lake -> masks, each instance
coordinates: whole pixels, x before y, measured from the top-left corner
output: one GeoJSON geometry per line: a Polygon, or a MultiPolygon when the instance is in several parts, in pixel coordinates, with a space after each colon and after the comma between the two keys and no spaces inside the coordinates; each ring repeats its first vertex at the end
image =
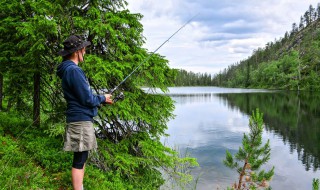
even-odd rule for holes
{"type": "Polygon", "coordinates": [[[171,136],[163,140],[166,145],[173,147],[178,147],[181,154],[189,153],[191,157],[196,158],[200,166],[191,170],[194,177],[200,177],[197,186],[197,190],[225,189],[239,179],[236,172],[224,166],[223,163],[227,149],[233,154],[237,152],[242,141],[243,133],[248,133],[249,129],[248,124],[250,115],[257,107],[264,115],[265,128],[263,134],[263,143],[267,142],[270,138],[271,158],[268,163],[263,166],[264,169],[268,170],[275,166],[275,174],[270,184],[273,190],[282,190],[286,189],[295,190],[312,190],[312,178],[320,178],[320,93],[276,91],[263,90],[237,89],[210,87],[173,87],[168,94],[175,102],[175,109],[174,113],[176,117],[168,123],[168,128],[167,133],[171,136]]]}

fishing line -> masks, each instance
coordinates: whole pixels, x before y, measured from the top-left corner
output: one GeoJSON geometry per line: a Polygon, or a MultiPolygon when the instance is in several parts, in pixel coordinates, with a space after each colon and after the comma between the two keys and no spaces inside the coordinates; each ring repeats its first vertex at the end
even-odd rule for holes
{"type": "Polygon", "coordinates": [[[138,69],[154,55],[161,47],[165,44],[174,36],[188,24],[196,17],[199,13],[195,15],[191,18],[175,32],[166,40],[157,48],[152,52],[150,53],[148,57],[143,60],[133,71],[114,88],[108,92],[111,94],[116,91],[119,87],[121,85],[138,69]]]}

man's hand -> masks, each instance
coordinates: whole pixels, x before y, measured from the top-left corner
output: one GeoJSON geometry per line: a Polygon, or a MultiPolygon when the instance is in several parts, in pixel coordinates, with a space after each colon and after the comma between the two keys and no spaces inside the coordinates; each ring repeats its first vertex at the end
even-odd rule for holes
{"type": "Polygon", "coordinates": [[[108,104],[113,104],[112,95],[110,94],[106,94],[104,95],[106,99],[105,103],[106,102],[108,104]]]}

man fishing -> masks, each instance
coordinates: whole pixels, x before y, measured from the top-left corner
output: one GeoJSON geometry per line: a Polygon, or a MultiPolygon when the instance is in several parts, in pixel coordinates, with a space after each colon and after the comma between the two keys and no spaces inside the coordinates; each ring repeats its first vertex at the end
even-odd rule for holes
{"type": "Polygon", "coordinates": [[[63,57],[63,62],[57,67],[57,74],[62,80],[62,86],[65,100],[67,101],[66,119],[67,125],[65,135],[64,150],[74,152],[73,162],[71,171],[72,175],[72,183],[74,190],[83,190],[83,181],[85,169],[85,164],[88,157],[88,151],[97,148],[97,144],[93,124],[93,117],[97,115],[97,107],[102,104],[112,104],[113,102],[111,94],[99,95],[94,95],[91,90],[87,79],[84,72],[78,65],[79,63],[84,61],[84,57],[87,45],[88,46],[92,44],[88,41],[84,41],[79,35],[72,35],[63,42],[64,48],[58,54],[63,57]]]}

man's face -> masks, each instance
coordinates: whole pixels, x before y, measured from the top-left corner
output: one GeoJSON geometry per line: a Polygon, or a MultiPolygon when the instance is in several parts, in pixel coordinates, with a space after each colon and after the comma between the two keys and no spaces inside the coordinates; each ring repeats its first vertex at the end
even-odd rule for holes
{"type": "Polygon", "coordinates": [[[83,62],[84,60],[84,56],[86,52],[85,51],[85,47],[77,51],[79,60],[79,62],[83,62]]]}

